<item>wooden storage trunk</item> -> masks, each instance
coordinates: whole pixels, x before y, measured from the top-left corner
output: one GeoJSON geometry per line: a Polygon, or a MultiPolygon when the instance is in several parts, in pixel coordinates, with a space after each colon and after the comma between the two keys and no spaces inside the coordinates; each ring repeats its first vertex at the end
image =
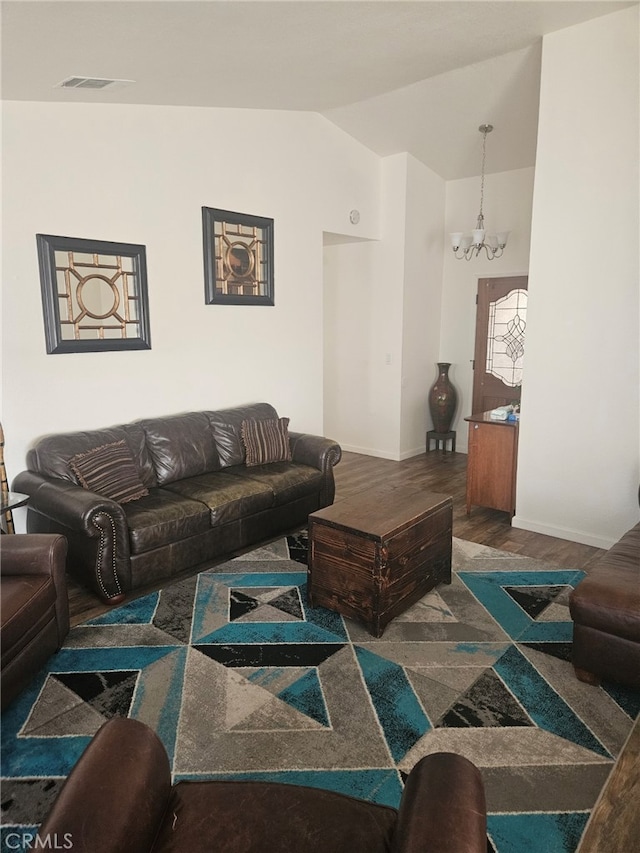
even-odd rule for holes
{"type": "Polygon", "coordinates": [[[361,493],[309,515],[308,597],[311,606],[323,606],[363,622],[373,636],[380,637],[389,621],[401,613],[441,582],[451,583],[452,523],[452,498],[444,495],[399,489],[361,493]]]}

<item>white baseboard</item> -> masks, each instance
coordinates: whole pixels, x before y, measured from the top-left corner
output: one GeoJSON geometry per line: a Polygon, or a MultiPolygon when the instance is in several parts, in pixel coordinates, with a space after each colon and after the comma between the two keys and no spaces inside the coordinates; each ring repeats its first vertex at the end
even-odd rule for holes
{"type": "Polygon", "coordinates": [[[512,520],[512,527],[538,533],[607,550],[613,546],[617,540],[596,536],[581,530],[577,530],[541,524],[515,515],[512,520]]]}
{"type": "Polygon", "coordinates": [[[400,460],[403,460],[425,454],[426,450],[425,446],[421,446],[410,450],[404,451],[400,454],[400,460]]]}
{"type": "Polygon", "coordinates": [[[396,461],[400,461],[398,455],[390,452],[376,449],[354,446],[340,443],[342,450],[347,452],[351,452],[364,455],[371,456],[378,458],[390,459],[396,461]]]}
{"type": "MultiPolygon", "coordinates": [[[[400,454],[382,450],[349,445],[341,443],[340,445],[343,451],[356,453],[379,458],[389,459],[395,461],[401,461],[421,455],[425,454],[426,448],[422,446],[409,450],[404,451],[400,454]]],[[[467,448],[456,448],[456,452],[467,453],[467,448]]]]}

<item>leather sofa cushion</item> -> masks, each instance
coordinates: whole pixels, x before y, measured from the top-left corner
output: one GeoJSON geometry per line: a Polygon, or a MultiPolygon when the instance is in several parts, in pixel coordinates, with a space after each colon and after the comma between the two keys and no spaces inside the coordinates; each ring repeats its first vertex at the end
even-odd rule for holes
{"type": "Polygon", "coordinates": [[[186,498],[201,502],[209,508],[211,525],[215,525],[237,520],[272,507],[274,503],[274,496],[270,485],[259,480],[241,480],[226,471],[219,471],[212,474],[196,477],[170,484],[166,488],[186,498]]]}
{"type": "Polygon", "coordinates": [[[623,535],[617,543],[612,546],[599,562],[599,566],[611,568],[617,567],[635,569],[637,573],[638,583],[637,589],[640,596],[640,522],[623,535]]]}
{"type": "Polygon", "coordinates": [[[631,567],[600,567],[579,584],[571,597],[571,614],[574,622],[640,643],[640,571],[631,567]]]}
{"type": "Polygon", "coordinates": [[[274,407],[267,403],[258,403],[249,405],[206,412],[209,419],[221,466],[226,467],[244,464],[246,456],[241,431],[243,421],[252,419],[257,420],[277,419],[278,415],[274,407]]]}
{"type": "Polygon", "coordinates": [[[55,620],[55,610],[56,592],[51,576],[26,575],[3,575],[1,583],[1,613],[0,644],[2,651],[2,667],[19,653],[43,627],[47,622],[55,620]]]}
{"type": "Polygon", "coordinates": [[[124,504],[122,508],[125,513],[129,530],[130,547],[133,554],[142,553],[208,531],[210,527],[210,519],[208,507],[199,502],[188,499],[165,489],[157,488],[150,490],[150,494],[136,501],[124,504]]]}
{"type": "Polygon", "coordinates": [[[148,450],[154,463],[158,486],[219,469],[220,463],[209,420],[205,412],[194,412],[185,414],[139,421],[146,436],[148,450]]]}
{"type": "Polygon", "coordinates": [[[284,462],[279,462],[261,466],[254,466],[247,468],[243,466],[239,466],[229,469],[229,473],[246,483],[252,481],[259,483],[273,491],[274,505],[279,506],[318,490],[321,486],[323,480],[322,473],[315,468],[309,466],[284,462]]]}
{"type": "Polygon", "coordinates": [[[148,489],[158,485],[152,461],[147,449],[145,433],[139,423],[131,423],[103,429],[46,436],[38,442],[37,447],[27,452],[27,467],[46,476],[68,480],[80,485],[78,478],[69,465],[69,460],[73,457],[90,451],[98,447],[120,441],[125,440],[142,482],[148,489]]]}
{"type": "Polygon", "coordinates": [[[392,808],[352,799],[338,793],[279,783],[253,781],[215,782],[181,781],[173,788],[165,816],[153,849],[165,853],[211,853],[215,851],[251,853],[274,851],[282,853],[388,853],[398,813],[392,808]]]}
{"type": "Polygon", "coordinates": [[[574,622],[640,643],[640,523],[624,535],[599,561],[586,577],[577,586],[570,596],[570,610],[574,622]]]}

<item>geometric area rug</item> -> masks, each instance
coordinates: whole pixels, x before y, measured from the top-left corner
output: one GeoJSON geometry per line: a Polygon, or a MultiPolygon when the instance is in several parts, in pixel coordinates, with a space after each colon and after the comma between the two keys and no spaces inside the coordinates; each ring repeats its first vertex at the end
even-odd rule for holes
{"type": "Polygon", "coordinates": [[[589,814],[640,711],[640,692],[606,683],[598,688],[580,683],[573,674],[568,594],[585,574],[454,538],[452,584],[439,586],[387,626],[381,638],[373,638],[361,624],[320,607],[311,609],[306,598],[306,530],[118,607],[71,630],[64,646],[2,715],[2,851],[29,850],[34,833],[73,765],[104,720],[117,715],[142,719],[158,733],[170,757],[173,779],[262,779],[319,787],[397,807],[406,775],[421,756],[438,751],[460,752],[480,767],[485,783],[488,814],[488,851],[495,853],[575,853],[589,814]]]}

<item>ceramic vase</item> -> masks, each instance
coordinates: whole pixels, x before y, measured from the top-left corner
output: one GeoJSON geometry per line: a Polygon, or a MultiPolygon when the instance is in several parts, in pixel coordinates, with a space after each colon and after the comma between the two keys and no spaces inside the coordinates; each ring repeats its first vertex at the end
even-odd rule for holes
{"type": "Polygon", "coordinates": [[[433,429],[438,433],[446,433],[450,431],[457,404],[457,393],[449,378],[448,374],[451,363],[437,363],[439,374],[429,393],[429,409],[433,423],[433,429]]]}

